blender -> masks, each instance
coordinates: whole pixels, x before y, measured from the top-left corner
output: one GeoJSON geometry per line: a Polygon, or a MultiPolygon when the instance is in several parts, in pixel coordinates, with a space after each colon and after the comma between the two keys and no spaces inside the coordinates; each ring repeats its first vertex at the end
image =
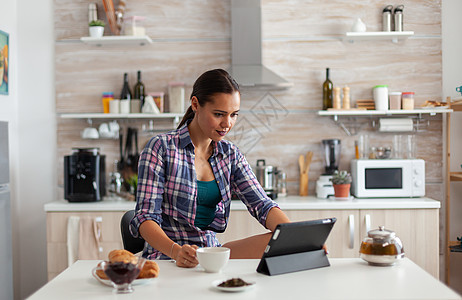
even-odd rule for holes
{"type": "Polygon", "coordinates": [[[340,157],[341,143],[340,139],[329,139],[325,140],[322,140],[322,147],[325,166],[325,172],[319,178],[316,183],[316,194],[318,198],[326,199],[330,196],[334,196],[334,191],[332,182],[330,180],[334,172],[338,169],[340,157]]]}

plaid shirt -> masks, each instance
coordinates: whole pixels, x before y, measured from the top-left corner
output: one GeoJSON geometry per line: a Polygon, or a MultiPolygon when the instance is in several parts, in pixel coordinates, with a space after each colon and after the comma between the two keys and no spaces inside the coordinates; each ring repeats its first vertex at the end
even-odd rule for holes
{"type": "MultiPolygon", "coordinates": [[[[235,193],[247,207],[249,213],[265,227],[267,215],[270,209],[278,206],[266,194],[256,178],[244,156],[233,143],[225,140],[213,143],[213,152],[209,160],[211,166],[221,194],[222,199],[216,207],[215,218],[205,231],[194,225],[197,203],[197,180],[194,163],[194,149],[187,126],[188,122],[184,126],[171,132],[159,135],[151,139],[143,150],[140,156],[138,174],[137,200],[135,216],[131,222],[130,229],[133,236],[138,238],[140,225],[147,220],[153,220],[160,225],[169,238],[181,245],[186,244],[194,244],[200,247],[209,246],[221,246],[216,237],[216,232],[224,232],[229,218],[231,199],[231,192],[235,193]]],[[[146,243],[143,256],[151,259],[167,257],[146,243]]]]}

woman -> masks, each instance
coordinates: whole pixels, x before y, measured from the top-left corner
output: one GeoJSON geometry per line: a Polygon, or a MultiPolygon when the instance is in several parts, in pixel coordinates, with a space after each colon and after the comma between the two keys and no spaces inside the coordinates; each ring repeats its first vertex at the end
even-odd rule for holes
{"type": "MultiPolygon", "coordinates": [[[[277,224],[289,222],[288,218],[266,194],[258,182],[247,161],[237,147],[224,138],[235,124],[240,108],[240,94],[238,84],[226,71],[218,69],[205,72],[195,81],[190,99],[191,103],[177,130],[152,138],[141,153],[139,165],[136,212],[130,230],[135,237],[141,235],[147,243],[142,255],[149,258],[173,258],[179,267],[194,267],[198,264],[195,251],[198,247],[209,246],[221,246],[216,237],[216,232],[223,232],[226,228],[230,212],[231,192],[235,193],[247,207],[249,212],[264,226],[273,232],[277,224]]],[[[231,258],[260,258],[270,238],[271,232],[228,243],[222,246],[231,248],[231,258]]]]}

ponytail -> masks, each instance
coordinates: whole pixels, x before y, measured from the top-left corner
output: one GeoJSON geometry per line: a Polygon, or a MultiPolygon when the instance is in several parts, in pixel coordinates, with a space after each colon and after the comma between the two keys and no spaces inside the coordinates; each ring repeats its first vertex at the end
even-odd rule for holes
{"type": "Polygon", "coordinates": [[[187,110],[182,119],[177,128],[178,129],[183,126],[186,122],[188,120],[193,118],[195,114],[194,110],[193,112],[191,105],[187,110]]]}

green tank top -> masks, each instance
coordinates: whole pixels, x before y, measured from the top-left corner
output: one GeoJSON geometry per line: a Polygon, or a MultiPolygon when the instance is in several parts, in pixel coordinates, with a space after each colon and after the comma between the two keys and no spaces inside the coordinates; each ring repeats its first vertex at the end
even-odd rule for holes
{"type": "Polygon", "coordinates": [[[198,191],[197,192],[197,204],[195,220],[195,226],[204,229],[211,224],[215,216],[216,206],[221,200],[221,195],[219,190],[218,185],[215,180],[209,181],[201,181],[197,180],[198,191]]]}

